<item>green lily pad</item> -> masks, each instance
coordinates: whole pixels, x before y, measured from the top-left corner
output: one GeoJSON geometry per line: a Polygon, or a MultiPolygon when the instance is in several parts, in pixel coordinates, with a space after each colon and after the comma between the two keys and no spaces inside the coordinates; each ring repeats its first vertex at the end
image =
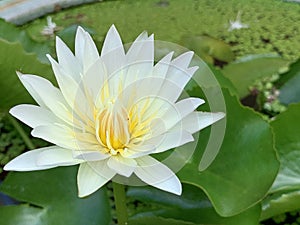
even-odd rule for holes
{"type": "Polygon", "coordinates": [[[25,51],[29,53],[33,53],[37,54],[38,58],[41,62],[48,63],[48,59],[46,58],[46,54],[50,52],[49,42],[40,43],[33,40],[32,39],[27,33],[27,31],[20,28],[18,28],[12,24],[6,22],[2,19],[0,19],[0,40],[1,38],[8,41],[9,42],[20,42],[25,50],[25,51]]]}
{"type": "Polygon", "coordinates": [[[229,64],[222,69],[223,74],[228,78],[229,78],[234,85],[238,91],[240,98],[247,96],[249,93],[249,87],[254,84],[255,81],[268,77],[272,75],[281,73],[283,71],[287,70],[289,63],[290,62],[280,57],[273,54],[262,54],[260,55],[254,55],[246,56],[237,61],[233,63],[229,64]]]}
{"type": "Polygon", "coordinates": [[[183,192],[181,196],[178,196],[149,187],[133,187],[129,188],[127,195],[131,198],[136,199],[147,204],[151,203],[152,207],[150,211],[143,210],[143,208],[139,206],[138,210],[143,212],[136,213],[128,220],[134,224],[139,224],[136,222],[144,221],[144,219],[148,219],[148,221],[158,219],[171,219],[179,222],[177,224],[213,224],[236,225],[257,225],[259,220],[260,212],[260,204],[238,215],[230,217],[222,217],[217,214],[204,192],[203,192],[193,185],[183,184],[183,192]]]}
{"type": "Polygon", "coordinates": [[[297,61],[291,65],[291,69],[286,73],[282,75],[282,79],[279,80],[279,81],[281,85],[279,98],[280,102],[287,105],[291,103],[295,103],[300,102],[300,60],[297,61]]]}
{"type": "Polygon", "coordinates": [[[300,192],[298,189],[297,191],[293,191],[285,193],[283,192],[267,198],[263,201],[261,220],[263,220],[274,217],[274,216],[282,214],[287,212],[291,212],[297,210],[299,210],[300,206],[300,192]]]}
{"type": "Polygon", "coordinates": [[[8,206],[4,206],[0,207],[0,225],[22,225],[26,224],[47,225],[49,224],[62,225],[68,224],[77,225],[87,224],[92,225],[109,225],[111,220],[109,203],[105,188],[103,188],[86,198],[80,199],[77,195],[76,175],[78,167],[74,166],[41,171],[29,172],[11,172],[0,187],[0,191],[20,201],[20,205],[8,206]]]}
{"type": "Polygon", "coordinates": [[[25,53],[20,43],[10,43],[4,40],[0,40],[0,75],[2,80],[0,83],[0,110],[7,111],[11,107],[17,104],[24,103],[31,103],[34,101],[21,83],[15,71],[19,71],[23,73],[27,73],[40,75],[54,82],[54,77],[50,66],[39,62],[34,54],[25,53]]]}
{"type": "Polygon", "coordinates": [[[151,221],[151,224],[155,224],[172,225],[198,225],[194,223],[177,220],[170,218],[166,218],[157,216],[154,214],[150,212],[151,213],[143,214],[142,214],[134,218],[131,218],[129,221],[130,225],[149,225],[149,221],[151,221]]]}
{"type": "Polygon", "coordinates": [[[279,172],[275,181],[270,191],[270,195],[264,200],[263,204],[262,219],[266,219],[280,214],[300,208],[300,191],[299,193],[300,186],[300,137],[299,139],[300,129],[299,125],[300,121],[299,117],[300,111],[300,104],[291,104],[287,110],[276,117],[274,121],[271,122],[275,136],[275,145],[278,151],[281,164],[279,172]]]}
{"type": "MultiPolygon", "coordinates": [[[[200,134],[197,148],[191,160],[179,171],[178,175],[181,181],[187,183],[192,184],[204,190],[218,213],[222,216],[232,216],[238,214],[254,205],[263,199],[276,177],[279,165],[273,145],[273,136],[269,124],[263,120],[261,116],[252,110],[242,106],[236,97],[231,96],[226,89],[223,91],[226,103],[226,133],[219,153],[216,158],[208,168],[202,172],[199,171],[199,163],[211,130],[207,129],[203,130],[200,134]],[[256,184],[259,180],[259,185],[256,184]]],[[[194,92],[193,96],[198,95],[194,92]]]]}
{"type": "Polygon", "coordinates": [[[300,111],[300,104],[294,104],[289,106],[287,110],[276,117],[274,121],[271,122],[271,126],[273,127],[275,136],[275,146],[278,151],[281,164],[280,170],[278,175],[270,192],[293,190],[299,190],[300,186],[300,127],[300,117],[299,119],[300,111]]]}
{"type": "Polygon", "coordinates": [[[230,46],[224,42],[215,38],[203,35],[199,35],[201,36],[183,36],[181,40],[181,43],[186,47],[192,50],[205,61],[211,64],[215,63],[214,62],[214,59],[216,59],[223,62],[230,62],[234,60],[234,54],[231,50],[230,46]]]}

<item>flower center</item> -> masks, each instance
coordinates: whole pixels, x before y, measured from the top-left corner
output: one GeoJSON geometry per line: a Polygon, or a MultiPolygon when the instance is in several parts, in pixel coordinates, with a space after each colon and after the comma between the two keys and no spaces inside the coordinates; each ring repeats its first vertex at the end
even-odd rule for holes
{"type": "Polygon", "coordinates": [[[121,153],[128,148],[142,144],[144,140],[151,136],[151,122],[155,117],[155,115],[147,115],[147,110],[150,105],[150,100],[146,100],[138,105],[135,105],[128,110],[127,110],[122,106],[114,104],[114,101],[110,101],[107,103],[105,108],[95,114],[96,118],[96,135],[97,139],[102,146],[106,149],[106,151],[112,155],[116,155],[119,153],[121,153]]]}
{"type": "Polygon", "coordinates": [[[98,114],[97,122],[98,124],[97,137],[100,142],[107,150],[110,154],[115,155],[126,148],[126,146],[129,142],[130,138],[128,122],[129,120],[126,110],[124,108],[118,107],[110,103],[108,107],[107,107],[98,114]]]}

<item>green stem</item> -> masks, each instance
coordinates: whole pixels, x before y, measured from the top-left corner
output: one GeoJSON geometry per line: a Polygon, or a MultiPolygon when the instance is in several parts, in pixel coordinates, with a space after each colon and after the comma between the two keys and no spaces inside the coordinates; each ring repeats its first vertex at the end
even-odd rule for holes
{"type": "Polygon", "coordinates": [[[13,117],[9,115],[8,116],[8,117],[10,121],[15,128],[17,130],[24,142],[27,146],[30,150],[35,149],[35,147],[31,141],[27,134],[16,119],[13,117]]]}
{"type": "Polygon", "coordinates": [[[128,224],[127,220],[128,220],[126,203],[125,186],[121,184],[114,182],[113,183],[113,189],[117,215],[118,225],[126,225],[128,224]]]}

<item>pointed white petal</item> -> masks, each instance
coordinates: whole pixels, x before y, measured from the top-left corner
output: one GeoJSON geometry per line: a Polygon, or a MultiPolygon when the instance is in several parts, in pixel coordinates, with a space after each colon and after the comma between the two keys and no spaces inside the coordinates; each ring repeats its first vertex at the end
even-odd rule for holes
{"type": "Polygon", "coordinates": [[[194,54],[194,52],[190,51],[188,52],[186,52],[182,54],[177,57],[172,61],[172,65],[178,68],[180,68],[184,69],[188,67],[191,61],[194,54]]]}
{"type": "Polygon", "coordinates": [[[116,173],[107,166],[107,160],[103,160],[103,161],[90,162],[86,163],[82,163],[79,168],[77,176],[78,192],[79,197],[84,197],[89,195],[96,191],[100,188],[112,178],[116,173]]]}
{"type": "Polygon", "coordinates": [[[63,122],[55,116],[52,112],[42,107],[36,106],[37,105],[21,104],[23,105],[18,105],[10,109],[9,113],[32,128],[34,128],[41,125],[51,124],[61,122],[59,123],[63,122]]]}
{"type": "Polygon", "coordinates": [[[64,125],[57,124],[55,125],[45,125],[36,127],[31,131],[32,136],[44,139],[45,140],[55,144],[61,147],[69,149],[80,149],[80,141],[76,139],[73,131],[71,128],[64,125]]]}
{"type": "Polygon", "coordinates": [[[115,155],[117,156],[111,156],[107,163],[108,166],[117,173],[123,176],[128,177],[132,174],[134,170],[137,165],[136,161],[134,159],[126,158],[122,157],[124,156],[115,155]]]}
{"type": "Polygon", "coordinates": [[[73,153],[73,155],[75,154],[74,158],[79,159],[86,161],[97,161],[105,159],[111,156],[109,155],[111,154],[105,154],[98,151],[77,151],[73,153]]]}
{"type": "Polygon", "coordinates": [[[152,145],[151,144],[156,146],[155,150],[151,153],[157,153],[169,150],[170,149],[183,145],[194,140],[193,136],[188,132],[183,130],[178,131],[168,132],[152,138],[147,140],[142,144],[150,145],[152,145]]]}
{"type": "Polygon", "coordinates": [[[106,85],[108,81],[108,75],[103,61],[100,57],[94,64],[90,66],[88,70],[84,73],[83,80],[83,84],[85,91],[86,95],[90,97],[93,104],[100,100],[101,92],[103,92],[104,85],[106,85]]]}
{"type": "Polygon", "coordinates": [[[85,41],[85,48],[83,62],[83,67],[84,71],[88,71],[87,70],[95,61],[99,59],[99,54],[95,44],[88,32],[86,32],[85,41]]]}
{"type": "Polygon", "coordinates": [[[177,177],[169,168],[150,156],[146,156],[136,159],[138,166],[135,170],[134,172],[141,180],[150,185],[163,190],[169,192],[179,195],[181,195],[182,189],[181,183],[177,177]]]}
{"type": "Polygon", "coordinates": [[[170,53],[163,57],[154,67],[152,74],[153,76],[163,78],[161,79],[165,78],[166,75],[170,65],[172,57],[173,57],[174,53],[175,52],[170,52],[170,53]]]}
{"type": "Polygon", "coordinates": [[[75,165],[83,162],[82,160],[74,159],[73,157],[72,150],[62,148],[55,146],[54,146],[46,149],[39,154],[36,160],[37,165],[42,166],[62,166],[75,165]]]}
{"type": "Polygon", "coordinates": [[[99,58],[99,54],[95,44],[88,32],[86,32],[83,28],[79,26],[77,29],[75,40],[75,55],[78,60],[82,63],[83,71],[84,72],[99,58]]]}
{"type": "Polygon", "coordinates": [[[182,122],[178,122],[180,123],[176,125],[171,129],[174,130],[179,129],[183,129],[191,133],[194,133],[212,124],[225,117],[225,114],[221,112],[216,113],[204,112],[194,112],[182,120],[182,122]]]}
{"type": "Polygon", "coordinates": [[[35,94],[38,95],[39,101],[42,101],[43,105],[51,110],[55,115],[69,124],[73,125],[74,123],[74,118],[68,105],[59,89],[55,87],[47,80],[41,77],[40,77],[33,75],[24,75],[20,76],[20,80],[21,79],[23,83],[26,83],[26,86],[30,86],[30,90],[34,90],[35,94]]]}
{"type": "Polygon", "coordinates": [[[168,130],[172,127],[189,114],[193,112],[196,108],[205,102],[205,101],[199,98],[194,98],[190,97],[192,98],[187,98],[182,100],[178,102],[174,105],[171,105],[169,109],[161,118],[162,123],[166,130],[168,130]]]}
{"type": "Polygon", "coordinates": [[[37,164],[37,160],[42,152],[55,148],[60,148],[56,146],[53,146],[51,147],[42,148],[38,149],[29,151],[22,154],[18,156],[9,162],[9,163],[4,166],[4,170],[13,171],[29,171],[42,170],[56,167],[58,165],[51,164],[53,165],[39,165],[37,164]]]}
{"type": "Polygon", "coordinates": [[[153,35],[152,35],[148,37],[146,32],[144,32],[133,42],[128,51],[126,55],[126,63],[127,65],[132,66],[138,63],[142,63],[140,67],[140,69],[144,70],[143,72],[147,72],[146,69],[149,69],[150,66],[153,66],[154,58],[154,39],[153,35]],[[147,68],[143,69],[143,67],[147,68]],[[141,62],[146,62],[144,63],[141,62]]]}
{"type": "Polygon", "coordinates": [[[73,114],[74,113],[83,119],[87,116],[89,118],[91,118],[91,107],[86,100],[86,98],[79,85],[74,79],[73,77],[69,76],[64,72],[62,67],[49,55],[47,55],[48,58],[51,63],[56,79],[59,85],[61,91],[64,97],[64,98],[72,110],[73,114]]]}
{"type": "MultiPolygon", "coordinates": [[[[25,77],[23,76],[34,76],[39,77],[35,75],[23,74],[19,72],[16,72],[19,78],[23,85],[33,98],[39,105],[43,107],[47,107],[43,100],[39,94],[30,84],[31,83],[26,82],[23,78],[25,77]]],[[[45,82],[47,82],[47,79],[46,81],[42,80],[45,82]]]]}
{"type": "Polygon", "coordinates": [[[122,156],[126,158],[132,158],[132,159],[147,155],[148,155],[154,152],[156,147],[153,145],[137,145],[131,144],[133,145],[129,145],[127,149],[126,149],[122,152],[121,153],[122,156]]]}
{"type": "Polygon", "coordinates": [[[123,82],[124,84],[124,88],[136,81],[142,79],[146,77],[151,77],[152,75],[153,66],[154,62],[154,43],[153,36],[152,34],[149,38],[147,34],[148,33],[143,32],[132,44],[129,49],[126,55],[126,72],[124,72],[124,78],[123,82]]]}
{"type": "Polygon", "coordinates": [[[84,50],[85,44],[85,30],[80,26],[78,26],[76,31],[75,40],[75,56],[78,60],[79,62],[83,62],[84,53],[85,49],[84,50]]]}
{"type": "Polygon", "coordinates": [[[113,74],[120,69],[123,65],[125,61],[125,53],[121,39],[118,32],[115,27],[116,26],[112,25],[109,30],[105,38],[102,49],[101,53],[101,57],[105,63],[108,74],[113,74]]]}
{"type": "Polygon", "coordinates": [[[168,97],[168,99],[173,102],[177,100],[181,93],[183,89],[192,77],[194,73],[198,68],[199,67],[194,67],[188,68],[188,66],[192,58],[194,53],[192,52],[187,52],[182,54],[173,60],[170,65],[167,73],[166,78],[170,83],[174,83],[171,86],[177,86],[177,88],[172,88],[175,90],[170,91],[172,89],[169,89],[170,84],[166,83],[167,87],[162,87],[162,90],[165,90],[166,88],[173,94],[168,97]]]}
{"type": "Polygon", "coordinates": [[[105,38],[105,40],[102,48],[101,55],[101,56],[109,53],[114,50],[119,48],[119,47],[123,46],[122,41],[116,28],[114,25],[112,25],[109,30],[105,38]]]}
{"type": "Polygon", "coordinates": [[[64,70],[67,75],[73,77],[74,80],[79,81],[81,77],[80,74],[80,73],[82,70],[81,65],[71,51],[61,39],[57,36],[56,37],[56,50],[58,61],[60,65],[64,70]]]}

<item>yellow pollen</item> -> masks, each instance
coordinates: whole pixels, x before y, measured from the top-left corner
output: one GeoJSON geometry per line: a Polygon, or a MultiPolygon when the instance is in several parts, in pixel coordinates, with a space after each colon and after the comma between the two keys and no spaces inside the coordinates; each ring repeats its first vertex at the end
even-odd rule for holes
{"type": "Polygon", "coordinates": [[[114,101],[108,101],[104,109],[98,113],[94,114],[96,117],[96,130],[97,138],[100,143],[106,150],[108,154],[115,155],[126,151],[131,142],[135,143],[139,140],[143,140],[150,131],[150,124],[154,116],[146,117],[144,115],[147,110],[146,108],[151,104],[146,103],[140,110],[135,106],[128,111],[123,107],[116,105],[114,101]]]}

